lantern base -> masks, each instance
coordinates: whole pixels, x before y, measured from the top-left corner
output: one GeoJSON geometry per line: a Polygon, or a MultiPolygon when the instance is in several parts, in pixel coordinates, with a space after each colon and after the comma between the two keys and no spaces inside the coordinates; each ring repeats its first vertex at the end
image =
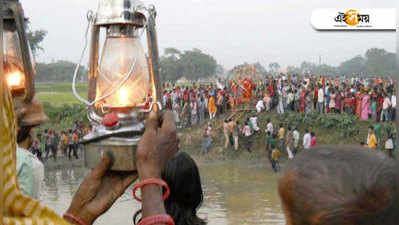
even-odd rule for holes
{"type": "Polygon", "coordinates": [[[112,171],[136,171],[136,167],[135,152],[136,154],[138,140],[131,139],[115,138],[110,138],[97,142],[92,142],[85,145],[85,166],[89,168],[93,168],[100,164],[103,153],[107,152],[111,154],[114,160],[114,162],[111,168],[112,171]]]}

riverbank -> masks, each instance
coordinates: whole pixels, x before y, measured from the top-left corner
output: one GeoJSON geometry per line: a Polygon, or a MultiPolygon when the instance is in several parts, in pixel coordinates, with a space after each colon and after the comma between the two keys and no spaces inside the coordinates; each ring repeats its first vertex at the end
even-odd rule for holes
{"type": "MultiPolygon", "coordinates": [[[[266,157],[265,144],[266,135],[264,131],[266,127],[267,121],[269,118],[277,131],[281,123],[287,131],[287,127],[297,127],[300,133],[300,146],[301,144],[305,129],[313,131],[316,135],[318,145],[360,145],[361,141],[366,142],[368,127],[378,124],[373,121],[364,121],[360,120],[354,116],[345,114],[325,114],[311,113],[307,115],[299,113],[290,112],[280,115],[275,112],[264,112],[257,114],[252,111],[245,110],[234,113],[229,113],[221,116],[211,121],[212,127],[214,131],[213,140],[209,152],[201,157],[211,160],[220,159],[220,160],[231,159],[246,159],[248,160],[262,158],[266,157]],[[224,147],[223,120],[231,118],[234,120],[239,121],[241,125],[250,117],[256,115],[258,118],[258,124],[260,131],[251,137],[252,145],[252,153],[249,153],[244,149],[242,137],[239,141],[240,148],[238,152],[233,151],[231,145],[227,151],[224,147]]],[[[205,123],[201,125],[194,125],[179,131],[180,145],[180,149],[188,152],[193,155],[200,155],[200,151],[203,139],[203,134],[207,125],[205,123]]],[[[387,131],[391,131],[395,128],[393,123],[379,123],[382,127],[382,140],[378,148],[383,149],[387,131]]],[[[287,157],[286,152],[282,150],[283,158],[287,157]]]]}
{"type": "MultiPolygon", "coordinates": [[[[180,141],[180,151],[184,151],[190,154],[198,162],[232,161],[241,160],[257,162],[268,163],[265,146],[265,134],[266,122],[269,118],[273,123],[276,131],[280,123],[286,128],[295,126],[298,127],[302,139],[305,128],[314,131],[316,135],[318,145],[360,145],[361,140],[366,142],[368,126],[377,124],[372,121],[363,121],[359,120],[355,117],[344,114],[311,114],[307,115],[298,113],[287,113],[283,115],[279,115],[275,112],[264,112],[257,114],[250,110],[243,110],[235,113],[229,112],[211,121],[214,132],[213,141],[208,153],[200,155],[200,151],[203,139],[203,133],[206,127],[207,122],[201,125],[195,125],[182,129],[177,130],[180,141]],[[243,124],[246,119],[253,115],[257,115],[260,132],[254,134],[252,138],[252,152],[250,153],[244,148],[242,139],[239,140],[239,151],[235,152],[231,146],[227,149],[224,148],[223,120],[231,118],[238,121],[243,124]]],[[[53,169],[79,167],[84,167],[84,162],[81,156],[79,160],[75,160],[70,161],[62,155],[55,163],[51,158],[44,163],[47,169],[53,169]]],[[[385,130],[391,130],[395,126],[391,123],[380,123],[382,126],[382,141],[386,136],[385,130]]],[[[287,153],[283,149],[281,161],[283,165],[287,159],[287,153]]],[[[383,149],[383,141],[379,147],[383,149]]]]}

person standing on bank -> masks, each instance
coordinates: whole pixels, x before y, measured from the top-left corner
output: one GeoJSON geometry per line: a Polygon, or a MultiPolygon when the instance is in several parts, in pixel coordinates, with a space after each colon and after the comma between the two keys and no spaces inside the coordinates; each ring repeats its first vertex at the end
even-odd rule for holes
{"type": "Polygon", "coordinates": [[[305,129],[305,133],[303,139],[303,146],[305,150],[310,148],[311,146],[311,135],[308,129],[305,129]]]}

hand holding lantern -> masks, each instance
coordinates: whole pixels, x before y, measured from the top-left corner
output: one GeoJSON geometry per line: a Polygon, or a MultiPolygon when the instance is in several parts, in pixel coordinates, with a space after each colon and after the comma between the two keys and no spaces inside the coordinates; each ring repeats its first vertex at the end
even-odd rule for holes
{"type": "MultiPolygon", "coordinates": [[[[90,16],[92,32],[90,57],[88,101],[83,99],[77,94],[73,83],[73,91],[77,97],[88,105],[88,116],[94,128],[94,132],[84,137],[83,143],[87,143],[85,153],[87,166],[92,167],[100,161],[101,152],[111,152],[116,162],[111,169],[122,171],[130,171],[136,169],[134,158],[136,148],[141,136],[144,132],[144,122],[146,113],[150,112],[154,103],[161,107],[158,93],[159,89],[159,60],[155,28],[155,11],[153,7],[147,8],[138,0],[100,0],[98,12],[94,16],[90,16]],[[148,59],[139,39],[143,29],[147,30],[148,50],[148,59]],[[100,32],[103,27],[106,37],[100,60],[99,59],[99,48],[100,32]]],[[[78,66],[74,78],[74,82],[79,70],[78,66]]]]}

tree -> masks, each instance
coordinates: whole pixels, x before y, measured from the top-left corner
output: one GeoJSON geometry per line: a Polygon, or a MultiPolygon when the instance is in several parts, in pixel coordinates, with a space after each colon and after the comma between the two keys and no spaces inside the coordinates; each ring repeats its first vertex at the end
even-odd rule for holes
{"type": "Polygon", "coordinates": [[[395,54],[387,52],[385,49],[372,48],[368,50],[367,51],[365,55],[367,72],[371,75],[387,75],[391,76],[395,75],[395,54]]]}
{"type": "Polygon", "coordinates": [[[207,78],[216,75],[217,71],[217,63],[215,59],[211,56],[202,52],[201,50],[197,49],[181,52],[174,48],[166,48],[164,54],[161,58],[161,77],[163,81],[175,81],[184,76],[188,79],[195,80],[202,78],[207,78]]]}
{"type": "Polygon", "coordinates": [[[318,65],[314,63],[305,61],[301,63],[300,67],[288,66],[288,73],[308,73],[327,76],[349,75],[366,76],[394,76],[396,72],[395,64],[396,54],[388,52],[383,49],[372,48],[366,51],[364,58],[361,54],[354,57],[341,63],[338,67],[334,67],[326,64],[318,65]]]}
{"type": "Polygon", "coordinates": [[[360,55],[358,55],[351,59],[346,61],[342,62],[339,67],[339,71],[341,74],[345,74],[349,75],[356,74],[358,75],[363,74],[367,72],[366,64],[366,60],[360,55]]]}
{"type": "MultiPolygon", "coordinates": [[[[76,65],[77,64],[67,61],[58,61],[54,63],[37,63],[35,80],[39,82],[72,82],[73,75],[76,65]]],[[[88,72],[87,68],[83,67],[82,67],[79,74],[79,81],[86,80],[87,80],[88,75],[87,77],[88,72]]]]}
{"type": "Polygon", "coordinates": [[[42,51],[44,51],[43,47],[41,45],[42,41],[43,41],[47,34],[47,31],[42,29],[38,30],[32,30],[29,21],[26,25],[26,30],[27,40],[28,40],[33,54],[36,55],[37,55],[39,50],[42,51]]]}

